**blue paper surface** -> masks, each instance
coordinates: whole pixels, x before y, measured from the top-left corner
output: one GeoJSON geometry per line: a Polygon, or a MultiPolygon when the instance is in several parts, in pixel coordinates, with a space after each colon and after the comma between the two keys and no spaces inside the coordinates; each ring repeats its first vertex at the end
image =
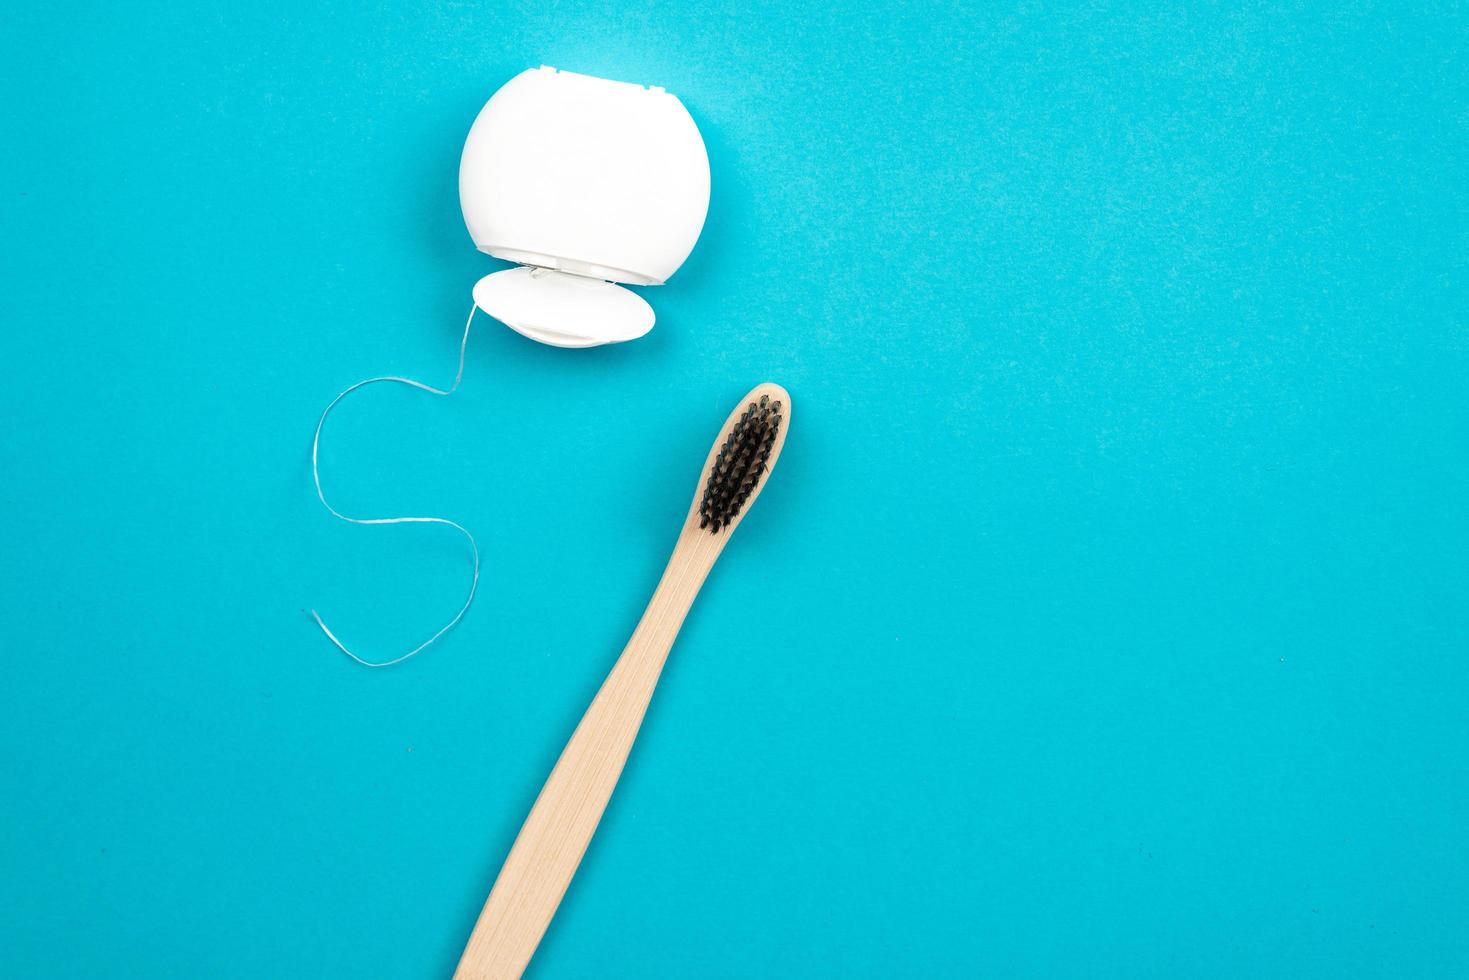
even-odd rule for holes
{"type": "Polygon", "coordinates": [[[714,430],[742,391],[767,378],[790,388],[796,412],[780,468],[723,557],[680,637],[621,786],[530,972],[533,977],[1454,977],[1469,974],[1469,625],[1469,336],[1466,332],[1466,22],[1461,4],[1427,15],[1389,4],[1128,5],[304,4],[13,4],[0,14],[0,461],[0,974],[9,977],[447,977],[516,828],[655,585],[714,430]],[[575,352],[538,347],[480,317],[462,389],[448,401],[379,386],[342,405],[323,446],[327,490],[349,514],[446,514],[476,531],[486,556],[482,592],[463,625],[413,662],[373,673],[332,650],[305,615],[314,606],[365,656],[403,652],[454,612],[469,574],[462,542],[445,528],[354,528],[329,519],[309,486],[310,427],[336,390],[375,373],[448,382],[472,282],[502,264],[474,251],[457,212],[457,153],[482,101],[517,71],[540,64],[666,87],[683,98],[708,142],[714,193],[703,239],[668,286],[643,291],[660,317],[652,335],[624,347],[575,352]]]}

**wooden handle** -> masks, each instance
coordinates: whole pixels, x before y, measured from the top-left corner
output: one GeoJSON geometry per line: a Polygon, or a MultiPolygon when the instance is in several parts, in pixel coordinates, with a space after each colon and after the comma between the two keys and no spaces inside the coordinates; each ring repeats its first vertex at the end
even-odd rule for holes
{"type": "Polygon", "coordinates": [[[520,977],[550,922],[586,850],[624,766],[669,651],[685,617],[726,538],[699,533],[692,525],[686,525],[665,573],[631,639],[568,742],[517,837],[474,928],[454,975],[455,980],[483,980],[520,977]]]}

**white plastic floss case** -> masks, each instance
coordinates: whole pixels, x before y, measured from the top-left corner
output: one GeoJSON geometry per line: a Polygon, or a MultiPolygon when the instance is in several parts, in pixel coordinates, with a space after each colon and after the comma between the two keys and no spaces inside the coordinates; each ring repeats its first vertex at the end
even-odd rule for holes
{"type": "Polygon", "coordinates": [[[533,340],[560,347],[588,347],[636,339],[654,325],[654,311],[640,295],[617,284],[661,285],[680,267],[695,245],[706,218],[710,191],[708,156],[696,124],[679,99],[664,90],[542,67],[517,74],[491,97],[470,128],[460,164],[460,201],[466,225],[478,250],[519,265],[484,277],[472,289],[476,307],[533,340]]]}

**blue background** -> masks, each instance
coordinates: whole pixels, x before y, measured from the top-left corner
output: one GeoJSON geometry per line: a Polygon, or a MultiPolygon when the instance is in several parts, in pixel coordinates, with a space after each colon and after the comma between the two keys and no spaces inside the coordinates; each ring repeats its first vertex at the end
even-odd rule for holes
{"type": "Polygon", "coordinates": [[[1469,971],[1469,641],[1465,10],[1457,3],[1429,16],[1368,2],[1329,12],[1310,4],[941,6],[329,4],[10,5],[0,23],[0,340],[4,526],[0,530],[0,973],[14,977],[447,977],[513,833],[656,583],[714,428],[743,390],[766,378],[788,386],[797,412],[780,469],[717,569],[680,639],[619,792],[531,972],[535,977],[1462,976],[1469,971]],[[448,382],[471,284],[498,263],[474,251],[457,212],[457,154],[475,111],[514,72],[540,63],[667,87],[685,101],[708,141],[715,191],[703,240],[669,286],[647,291],[660,323],[637,344],[578,353],[539,347],[480,317],[462,390],[448,401],[379,385],[342,406],[324,448],[328,490],[349,513],[444,513],[477,531],[487,558],[482,593],[462,627],[406,666],[368,672],[331,649],[303,612],[313,606],[367,655],[401,653],[454,611],[469,572],[461,540],[443,528],[360,529],[331,521],[310,491],[307,447],[317,412],[346,383],[383,372],[448,382]]]}

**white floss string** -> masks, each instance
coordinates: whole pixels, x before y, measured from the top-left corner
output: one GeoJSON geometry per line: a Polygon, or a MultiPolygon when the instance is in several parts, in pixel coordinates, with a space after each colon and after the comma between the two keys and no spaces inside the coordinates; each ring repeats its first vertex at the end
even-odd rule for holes
{"type": "Polygon", "coordinates": [[[375,662],[364,659],[346,647],[329,628],[315,609],[310,610],[310,614],[326,636],[340,651],[365,667],[387,667],[409,659],[435,642],[461,620],[472,604],[477,588],[480,570],[479,552],[474,538],[466,528],[454,521],[445,518],[426,516],[379,518],[360,518],[349,516],[339,511],[328,502],[323,492],[319,469],[318,452],[323,427],[329,414],[346,396],[360,388],[381,382],[399,383],[438,396],[448,396],[458,389],[463,376],[467,343],[475,309],[473,305],[465,325],[459,350],[458,369],[452,385],[446,390],[433,387],[413,379],[393,376],[377,377],[358,382],[341,391],[328,405],[319,418],[313,439],[311,454],[312,472],[318,497],[325,508],[338,519],[358,525],[425,524],[445,525],[459,531],[468,541],[473,557],[473,572],[468,594],[458,612],[432,636],[411,650],[391,660],[375,662]]]}

